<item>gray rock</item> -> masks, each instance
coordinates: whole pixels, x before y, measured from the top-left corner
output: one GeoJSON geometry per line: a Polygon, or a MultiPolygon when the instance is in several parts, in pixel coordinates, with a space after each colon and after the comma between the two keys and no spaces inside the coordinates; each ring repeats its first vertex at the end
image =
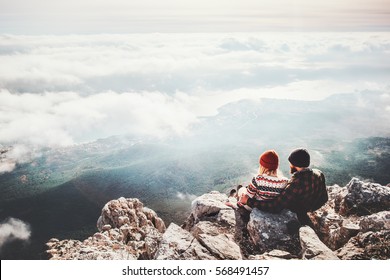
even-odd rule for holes
{"type": "Polygon", "coordinates": [[[340,259],[351,260],[364,259],[362,260],[377,259],[381,259],[383,260],[390,259],[390,230],[384,230],[376,232],[369,232],[363,233],[361,232],[356,236],[350,239],[348,243],[337,251],[337,254],[340,259]]]}
{"type": "Polygon", "coordinates": [[[199,221],[193,228],[191,232],[202,245],[214,256],[219,259],[242,259],[240,248],[234,241],[234,235],[227,230],[227,228],[222,227],[217,224],[207,221],[199,221]]]}
{"type": "Polygon", "coordinates": [[[325,205],[333,209],[333,212],[338,213],[342,207],[342,203],[345,197],[348,193],[348,189],[345,187],[341,187],[338,185],[332,185],[334,186],[329,186],[327,187],[328,197],[328,201],[325,205]]]}
{"type": "Polygon", "coordinates": [[[390,187],[374,183],[367,183],[363,182],[356,178],[353,178],[346,187],[348,191],[348,193],[343,200],[340,212],[343,215],[357,214],[358,215],[369,215],[380,211],[384,211],[390,209],[390,187]]]}
{"type": "Polygon", "coordinates": [[[264,212],[257,209],[254,209],[251,213],[247,227],[250,237],[254,244],[256,244],[261,252],[270,251],[274,249],[278,249],[295,253],[300,250],[298,235],[299,222],[295,213],[285,209],[280,214],[276,214],[264,212]]]}
{"type": "Polygon", "coordinates": [[[228,209],[224,210],[220,210],[216,218],[216,219],[218,223],[226,226],[231,228],[235,228],[236,224],[236,220],[235,211],[232,209],[228,209]]]}
{"type": "Polygon", "coordinates": [[[361,228],[363,232],[371,231],[390,230],[390,211],[383,211],[367,216],[363,217],[360,221],[360,228],[361,228]]]}
{"type": "Polygon", "coordinates": [[[300,241],[302,249],[302,259],[319,260],[335,260],[339,259],[336,254],[331,250],[323,243],[322,243],[318,237],[315,233],[313,229],[307,226],[305,226],[300,228],[299,233],[300,241]]]}
{"type": "Polygon", "coordinates": [[[143,253],[141,250],[143,260],[144,259],[154,259],[154,257],[157,251],[162,238],[162,236],[160,232],[155,228],[151,227],[146,227],[145,232],[145,238],[143,239],[145,243],[145,250],[143,253]]]}
{"type": "Polygon", "coordinates": [[[122,197],[116,200],[112,200],[105,205],[102,210],[101,215],[98,219],[97,224],[99,231],[92,236],[82,242],[73,240],[65,240],[57,242],[48,242],[48,253],[51,259],[153,259],[156,253],[164,231],[165,231],[165,224],[157,215],[154,211],[146,207],[137,199],[129,198],[127,199],[122,197]]]}
{"type": "Polygon", "coordinates": [[[216,259],[206,248],[202,246],[192,234],[173,223],[172,222],[164,234],[161,242],[155,257],[156,260],[211,260],[216,259]]]}
{"type": "Polygon", "coordinates": [[[205,217],[209,217],[214,215],[218,215],[221,210],[227,210],[231,211],[232,210],[229,206],[225,205],[226,199],[227,201],[227,196],[215,191],[211,192],[203,195],[195,199],[192,203],[192,209],[191,213],[195,221],[196,222],[201,219],[205,217]]]}
{"type": "Polygon", "coordinates": [[[333,250],[336,250],[344,245],[349,241],[351,237],[355,236],[359,233],[360,229],[360,228],[357,224],[351,223],[347,224],[346,225],[344,221],[343,225],[336,229],[330,231],[330,235],[328,240],[329,241],[325,243],[333,250]]]}
{"type": "Polygon", "coordinates": [[[242,259],[239,245],[235,242],[236,224],[236,212],[230,207],[226,206],[227,196],[218,192],[213,191],[196,198],[192,203],[192,211],[184,226],[185,229],[191,232],[191,233],[203,247],[207,249],[214,258],[221,259],[242,259]]]}
{"type": "Polygon", "coordinates": [[[350,238],[358,234],[360,230],[360,228],[358,224],[358,220],[355,218],[346,218],[334,212],[333,208],[329,207],[329,204],[310,214],[310,217],[313,222],[315,228],[318,233],[319,238],[330,248],[333,250],[335,250],[341,247],[347,243],[350,238]]]}
{"type": "Polygon", "coordinates": [[[272,251],[265,253],[261,255],[251,255],[247,258],[250,260],[283,260],[298,259],[298,258],[290,253],[285,251],[279,250],[272,250],[272,251]]]}
{"type": "Polygon", "coordinates": [[[129,251],[127,247],[123,244],[116,242],[108,242],[108,240],[102,241],[103,240],[97,241],[103,237],[99,235],[87,239],[83,242],[76,240],[65,240],[54,242],[49,242],[47,245],[50,249],[46,251],[50,256],[52,260],[135,260],[136,256],[129,251]]]}
{"type": "Polygon", "coordinates": [[[320,238],[327,246],[333,250],[343,247],[351,238],[355,236],[361,231],[376,231],[389,228],[389,216],[385,212],[381,214],[375,214],[368,216],[360,216],[369,214],[383,208],[388,209],[390,201],[389,200],[390,189],[386,186],[382,186],[378,184],[369,183],[365,183],[355,178],[354,177],[346,187],[340,187],[336,185],[328,188],[329,200],[323,207],[309,215],[320,238]]]}

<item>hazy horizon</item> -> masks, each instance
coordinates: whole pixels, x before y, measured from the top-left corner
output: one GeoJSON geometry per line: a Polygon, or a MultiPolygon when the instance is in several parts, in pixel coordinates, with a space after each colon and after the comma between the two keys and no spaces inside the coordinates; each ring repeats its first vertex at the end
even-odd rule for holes
{"type": "Polygon", "coordinates": [[[111,33],[190,32],[211,32],[286,31],[390,31],[390,25],[388,18],[390,11],[390,4],[385,0],[371,0],[318,1],[300,0],[293,1],[285,0],[266,1],[252,0],[218,0],[212,1],[200,0],[196,1],[186,0],[152,0],[138,1],[116,0],[107,1],[86,0],[82,1],[72,0],[65,1],[57,0],[48,1],[42,0],[0,0],[0,33],[23,34],[88,34],[111,33]]]}

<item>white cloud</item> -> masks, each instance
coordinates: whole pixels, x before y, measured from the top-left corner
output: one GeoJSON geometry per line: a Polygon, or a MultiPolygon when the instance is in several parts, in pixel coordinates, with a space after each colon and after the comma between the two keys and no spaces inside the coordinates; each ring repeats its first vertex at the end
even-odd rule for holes
{"type": "Polygon", "coordinates": [[[25,241],[29,240],[29,239],[31,235],[31,231],[29,225],[18,219],[12,218],[10,218],[5,221],[6,222],[0,223],[0,249],[4,244],[8,242],[16,239],[25,241]]]}
{"type": "Polygon", "coordinates": [[[345,36],[345,34],[277,33],[269,34],[220,34],[212,35],[208,34],[124,35],[31,37],[25,36],[3,36],[0,42],[0,86],[13,92],[78,91],[85,93],[93,93],[111,90],[119,92],[147,90],[172,93],[178,90],[187,92],[196,88],[213,89],[234,89],[240,87],[249,87],[254,88],[284,84],[298,80],[331,78],[336,79],[360,80],[369,75],[370,79],[384,79],[384,71],[380,72],[385,66],[390,38],[386,33],[365,33],[345,36]]]}
{"type": "Polygon", "coordinates": [[[16,163],[11,161],[11,160],[6,159],[8,160],[0,160],[0,174],[8,172],[12,172],[15,168],[16,167],[16,163]]]}
{"type": "Polygon", "coordinates": [[[189,111],[186,111],[180,99],[159,92],[123,93],[108,92],[85,96],[74,93],[65,93],[25,94],[14,95],[8,91],[0,91],[0,102],[8,107],[2,107],[0,142],[5,143],[24,142],[39,147],[43,146],[54,147],[72,145],[75,140],[80,141],[92,140],[89,135],[104,137],[112,135],[129,133],[164,137],[172,133],[180,135],[187,132],[188,126],[197,121],[195,115],[189,111]]]}
{"type": "Polygon", "coordinates": [[[197,196],[192,194],[185,193],[179,192],[177,192],[176,197],[181,200],[185,200],[194,201],[192,200],[196,199],[197,196]]]}
{"type": "MultiPolygon", "coordinates": [[[[15,162],[26,162],[44,147],[61,147],[120,134],[163,138],[175,135],[189,135],[194,126],[206,121],[203,117],[217,115],[222,106],[247,99],[258,102],[263,98],[306,100],[320,100],[337,93],[351,93],[372,90],[388,93],[388,74],[390,37],[388,33],[271,33],[253,34],[149,34],[76,36],[0,36],[0,144],[13,147],[1,164],[3,172],[12,169],[15,162]]],[[[389,100],[384,98],[377,110],[388,108],[389,100]]],[[[360,106],[374,106],[361,99],[360,106]]]]}

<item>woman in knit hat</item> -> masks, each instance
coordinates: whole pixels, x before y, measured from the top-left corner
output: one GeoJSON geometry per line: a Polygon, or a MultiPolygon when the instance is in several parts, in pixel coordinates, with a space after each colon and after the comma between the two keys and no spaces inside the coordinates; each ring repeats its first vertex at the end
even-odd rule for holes
{"type": "Polygon", "coordinates": [[[279,163],[279,158],[277,153],[273,150],[268,150],[261,155],[259,159],[259,174],[253,178],[250,184],[246,188],[246,189],[240,197],[240,201],[237,203],[241,206],[244,206],[249,198],[253,198],[257,200],[270,200],[274,199],[279,196],[279,195],[286,186],[288,181],[288,179],[284,177],[279,177],[277,172],[279,163]]]}

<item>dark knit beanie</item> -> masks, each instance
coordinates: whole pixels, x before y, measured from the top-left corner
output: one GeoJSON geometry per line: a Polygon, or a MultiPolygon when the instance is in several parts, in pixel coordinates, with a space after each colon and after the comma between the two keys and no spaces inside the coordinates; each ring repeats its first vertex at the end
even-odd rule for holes
{"type": "Polygon", "coordinates": [[[279,158],[277,153],[273,150],[268,150],[261,155],[259,161],[260,165],[268,169],[275,170],[278,168],[279,158]]]}
{"type": "Polygon", "coordinates": [[[302,148],[300,148],[291,152],[290,156],[288,158],[289,162],[293,165],[297,167],[308,167],[310,164],[310,156],[307,150],[302,148]]]}

